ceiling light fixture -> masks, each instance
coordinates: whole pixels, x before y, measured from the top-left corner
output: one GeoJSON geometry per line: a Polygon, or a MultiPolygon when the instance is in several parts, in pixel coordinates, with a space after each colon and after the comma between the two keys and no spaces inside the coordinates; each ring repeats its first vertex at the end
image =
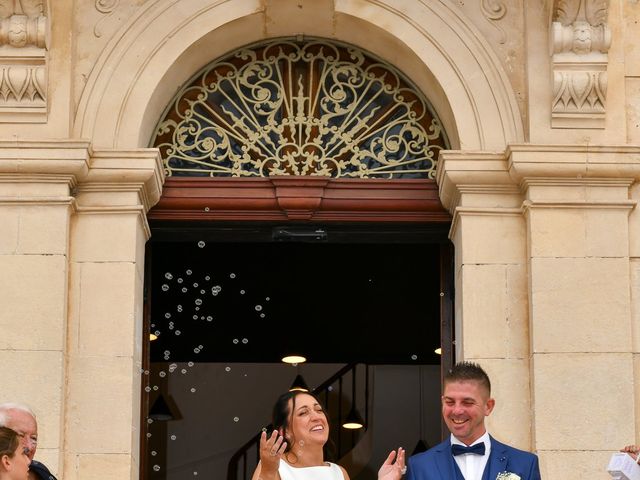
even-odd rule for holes
{"type": "Polygon", "coordinates": [[[346,429],[356,430],[364,427],[364,421],[358,411],[356,410],[354,405],[349,412],[342,426],[346,429]]]}
{"type": "Polygon", "coordinates": [[[282,362],[290,364],[297,364],[306,362],[306,357],[298,355],[287,355],[281,359],[282,362]]]}
{"type": "Polygon", "coordinates": [[[365,423],[362,417],[359,413],[356,408],[356,366],[353,367],[352,374],[352,406],[343,423],[342,427],[346,429],[355,430],[360,429],[364,427],[365,423]]]}
{"type": "Polygon", "coordinates": [[[302,376],[299,373],[295,378],[289,389],[290,392],[295,391],[308,392],[309,388],[302,376]]]}
{"type": "Polygon", "coordinates": [[[174,420],[174,416],[169,407],[162,393],[156,398],[156,399],[151,407],[150,406],[148,417],[155,420],[161,421],[165,421],[174,420]]]}
{"type": "Polygon", "coordinates": [[[149,339],[150,341],[154,341],[158,339],[158,336],[153,333],[150,333],[149,335],[149,339]]]}
{"type": "Polygon", "coordinates": [[[439,355],[443,354],[442,353],[441,347],[439,347],[435,349],[434,352],[435,353],[439,355]]]}

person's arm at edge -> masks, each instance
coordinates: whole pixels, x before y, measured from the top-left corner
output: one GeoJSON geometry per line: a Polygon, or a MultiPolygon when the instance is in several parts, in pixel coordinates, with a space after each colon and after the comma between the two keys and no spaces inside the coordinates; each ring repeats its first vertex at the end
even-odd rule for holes
{"type": "Polygon", "coordinates": [[[640,446],[636,445],[628,445],[619,451],[629,454],[636,463],[640,463],[640,446]]]}
{"type": "Polygon", "coordinates": [[[346,470],[341,466],[339,466],[342,471],[344,478],[344,480],[350,480],[350,478],[346,470]]]}

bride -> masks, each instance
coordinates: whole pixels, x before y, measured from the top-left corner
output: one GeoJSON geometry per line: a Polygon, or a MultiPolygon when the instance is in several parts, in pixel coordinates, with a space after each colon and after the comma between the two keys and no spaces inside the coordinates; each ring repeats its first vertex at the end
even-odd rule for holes
{"type": "MultiPolygon", "coordinates": [[[[263,431],[260,442],[260,460],[251,480],[350,480],[345,468],[324,460],[323,448],[329,437],[329,427],[327,418],[317,398],[310,393],[299,391],[292,391],[281,395],[274,407],[273,416],[274,432],[269,436],[263,431]]],[[[400,448],[396,451],[391,451],[378,473],[378,480],[399,480],[405,472],[405,450],[400,448]]]]}

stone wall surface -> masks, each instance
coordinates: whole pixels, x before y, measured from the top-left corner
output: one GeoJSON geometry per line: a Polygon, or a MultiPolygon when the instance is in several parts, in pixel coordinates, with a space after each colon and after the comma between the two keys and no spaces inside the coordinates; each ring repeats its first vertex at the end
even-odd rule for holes
{"type": "Polygon", "coordinates": [[[528,2],[424,0],[73,0],[24,2],[0,1],[0,21],[27,28],[24,36],[11,34],[0,43],[0,209],[0,328],[0,372],[5,381],[2,399],[32,404],[41,424],[38,457],[65,479],[138,479],[142,335],[142,297],[145,243],[150,234],[145,214],[161,196],[163,173],[157,151],[146,148],[160,115],[179,87],[208,62],[247,43],[278,36],[319,36],[358,45],[398,67],[430,98],[448,133],[453,150],[441,154],[437,177],[442,204],[453,214],[450,237],[455,247],[455,310],[456,358],[482,362],[494,380],[497,405],[488,426],[499,439],[540,454],[543,478],[602,478],[609,455],[623,445],[640,441],[640,216],[636,205],[640,195],[640,53],[639,40],[640,2],[579,0],[528,2]]]}

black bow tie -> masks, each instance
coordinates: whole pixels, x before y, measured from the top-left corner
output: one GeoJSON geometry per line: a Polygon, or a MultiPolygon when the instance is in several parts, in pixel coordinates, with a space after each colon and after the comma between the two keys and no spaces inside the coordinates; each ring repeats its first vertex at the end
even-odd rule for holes
{"type": "Polygon", "coordinates": [[[451,444],[452,454],[455,456],[468,453],[480,455],[485,455],[485,446],[484,442],[482,442],[469,447],[457,444],[451,444]]]}

